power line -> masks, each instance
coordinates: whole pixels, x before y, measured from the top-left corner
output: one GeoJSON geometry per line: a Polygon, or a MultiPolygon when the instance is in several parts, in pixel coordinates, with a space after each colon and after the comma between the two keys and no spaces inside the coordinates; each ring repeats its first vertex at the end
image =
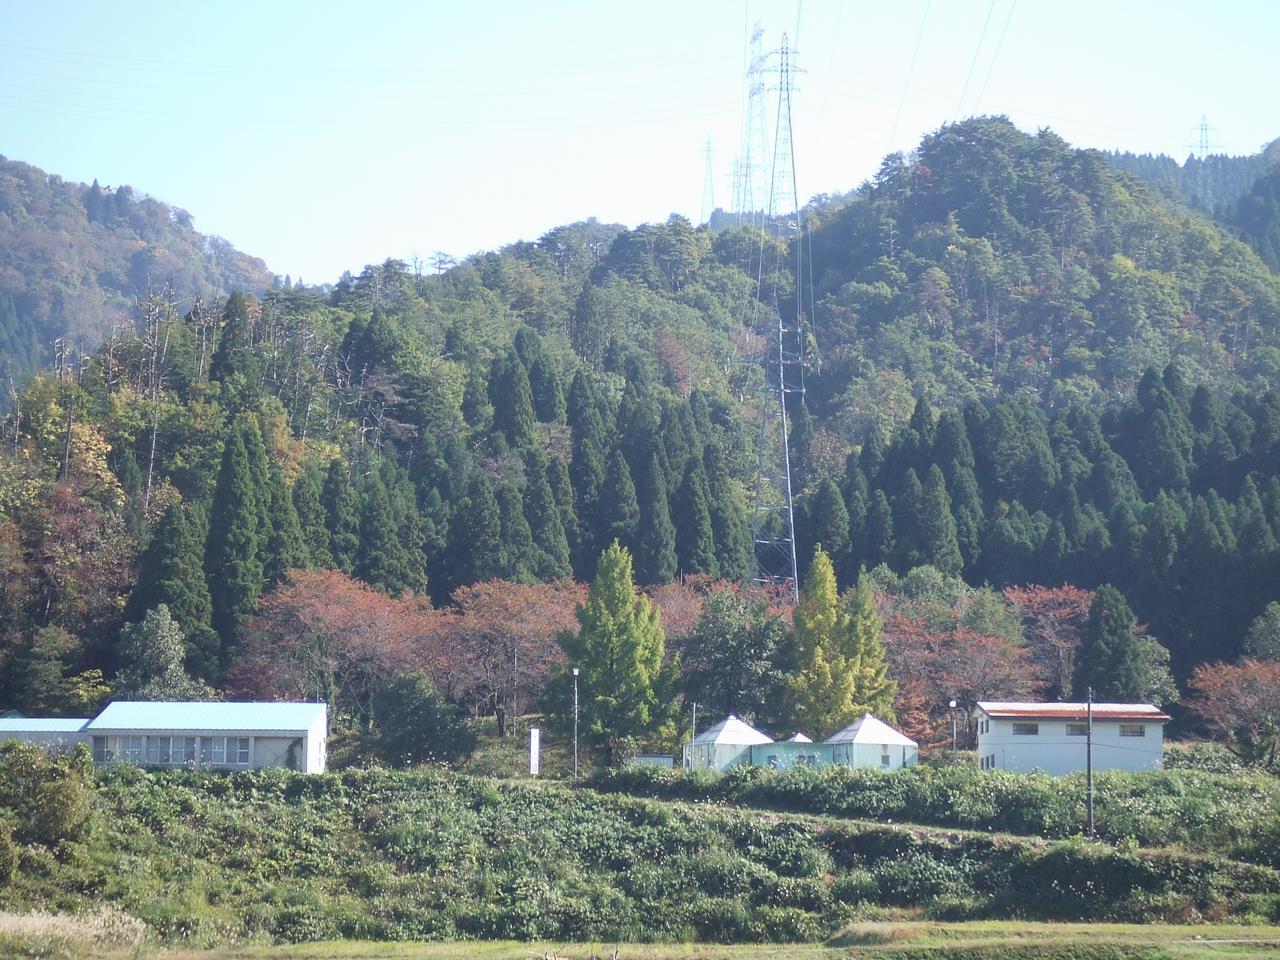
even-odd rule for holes
{"type": "Polygon", "coordinates": [[[887,145],[885,149],[886,154],[892,151],[905,103],[916,66],[931,5],[931,0],[926,0],[924,11],[920,23],[909,67],[887,145]]]}
{"type": "Polygon", "coordinates": [[[997,60],[1001,51],[1008,28],[1017,4],[1017,0],[1011,0],[1008,12],[1006,16],[991,60],[974,108],[975,113],[979,112],[982,103],[997,60]]]}
{"type": "Polygon", "coordinates": [[[978,42],[955,112],[953,120],[958,120],[983,45],[996,0],[991,0],[982,28],[978,42]]]}

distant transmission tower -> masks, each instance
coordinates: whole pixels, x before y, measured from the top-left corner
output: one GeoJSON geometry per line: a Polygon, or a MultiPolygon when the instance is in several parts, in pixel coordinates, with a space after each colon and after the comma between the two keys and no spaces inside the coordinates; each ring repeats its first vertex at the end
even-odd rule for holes
{"type": "Polygon", "coordinates": [[[1192,158],[1198,161],[1195,173],[1196,193],[1195,198],[1204,209],[1211,210],[1213,206],[1207,167],[1211,150],[1222,146],[1211,141],[1211,134],[1216,130],[1208,124],[1206,115],[1202,115],[1200,122],[1195,129],[1197,140],[1187,146],[1192,152],[1192,158]]]}
{"type": "Polygon", "coordinates": [[[742,139],[739,154],[733,165],[734,194],[732,200],[732,210],[739,225],[746,223],[762,225],[766,190],[764,173],[768,151],[767,147],[768,135],[765,76],[768,69],[768,57],[762,52],[763,28],[758,21],[754,26],[746,53],[745,86],[742,139]]]}
{"type": "Polygon", "coordinates": [[[712,140],[708,137],[705,144],[705,165],[700,223],[708,223],[715,209],[712,140]]]}
{"type": "Polygon", "coordinates": [[[778,56],[778,101],[768,196],[763,208],[770,216],[762,235],[751,330],[763,376],[757,392],[759,417],[758,464],[753,509],[753,579],[757,584],[786,589],[797,602],[799,593],[789,434],[789,406],[804,402],[803,350],[804,336],[801,272],[802,243],[796,184],[791,109],[794,90],[792,56],[784,33],[778,56]],[[783,257],[794,259],[794,299],[781,297],[777,278],[783,271],[783,257]],[[769,291],[763,288],[768,277],[769,291]]]}

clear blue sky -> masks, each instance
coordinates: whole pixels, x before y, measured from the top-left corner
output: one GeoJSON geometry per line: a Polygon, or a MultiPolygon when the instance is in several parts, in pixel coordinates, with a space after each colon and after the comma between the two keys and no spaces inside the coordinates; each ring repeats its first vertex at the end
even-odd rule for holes
{"type": "Polygon", "coordinates": [[[0,153],[72,179],[132,187],[190,211],[201,228],[265,259],[273,270],[320,283],[391,256],[463,255],[540,235],[555,225],[591,216],[633,225],[679,212],[697,220],[702,204],[705,140],[713,140],[716,202],[729,206],[730,164],[741,140],[744,52],[748,23],[763,21],[769,49],[788,31],[804,68],[794,109],[800,196],[849,189],[871,175],[888,149],[910,148],[923,133],[974,112],[1007,114],[1024,130],[1050,126],[1076,145],[1186,155],[1204,114],[1218,152],[1251,153],[1280,133],[1280,3],[1171,0],[903,0],[876,2],[726,0],[558,2],[179,3],[0,0],[0,153]]]}

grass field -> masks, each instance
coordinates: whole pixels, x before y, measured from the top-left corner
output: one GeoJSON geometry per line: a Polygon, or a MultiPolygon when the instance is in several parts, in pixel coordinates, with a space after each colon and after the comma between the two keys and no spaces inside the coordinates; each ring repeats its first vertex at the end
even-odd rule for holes
{"type": "Polygon", "coordinates": [[[93,960],[148,958],[155,960],[454,960],[587,960],[591,958],[626,960],[829,960],[844,957],[875,957],[1010,960],[1193,960],[1200,958],[1230,958],[1234,960],[1271,960],[1280,954],[1280,926],[1064,924],[1002,922],[905,922],[855,923],[824,943],[811,945],[619,944],[520,943],[507,941],[437,943],[325,942],[275,947],[245,947],[198,951],[149,946],[145,943],[110,944],[79,939],[65,926],[55,938],[37,936],[7,942],[14,956],[59,957],[93,960]]]}

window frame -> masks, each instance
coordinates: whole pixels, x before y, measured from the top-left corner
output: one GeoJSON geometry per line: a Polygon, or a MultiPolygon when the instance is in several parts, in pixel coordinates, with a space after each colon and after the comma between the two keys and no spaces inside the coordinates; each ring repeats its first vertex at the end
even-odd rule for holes
{"type": "Polygon", "coordinates": [[[1066,735],[1073,737],[1088,737],[1088,723],[1066,723],[1066,735]]]}
{"type": "Polygon", "coordinates": [[[1011,725],[1011,735],[1016,736],[1039,736],[1039,722],[1023,722],[1013,722],[1011,725]]]}
{"type": "Polygon", "coordinates": [[[1119,737],[1130,738],[1145,738],[1145,733],[1146,723],[1120,723],[1118,733],[1119,737]]]}

